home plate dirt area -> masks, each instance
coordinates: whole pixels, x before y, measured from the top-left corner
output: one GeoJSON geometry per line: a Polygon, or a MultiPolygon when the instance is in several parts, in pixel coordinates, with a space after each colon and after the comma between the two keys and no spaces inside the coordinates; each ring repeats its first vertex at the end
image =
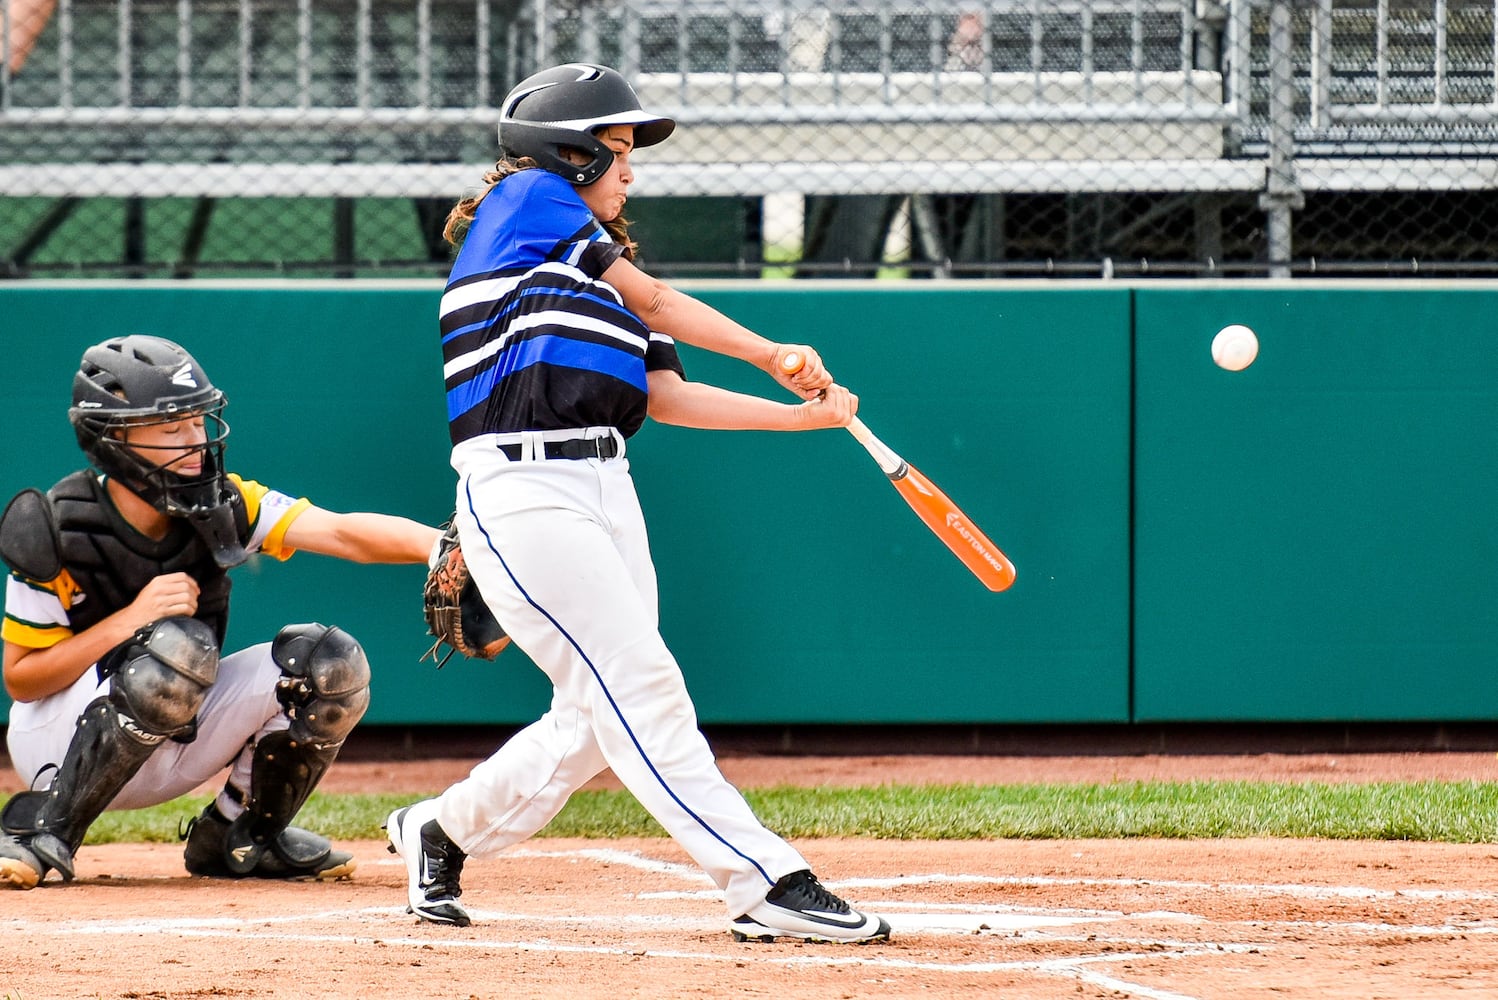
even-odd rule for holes
{"type": "MultiPolygon", "coordinates": [[[[179,845],[103,845],[81,851],[78,882],[3,894],[0,996],[10,1000],[74,998],[316,997],[337,1000],[406,997],[726,997],[1285,998],[1498,996],[1498,849],[1491,845],[1245,840],[1183,841],[1138,840],[937,842],[814,840],[796,842],[831,889],[892,923],[892,941],[864,946],[734,943],[719,893],[671,840],[534,840],[495,859],[469,861],[462,884],[474,925],[463,929],[419,923],[404,910],[405,869],[380,841],[346,842],[360,862],[353,880],[333,883],[229,883],[186,876],[179,845]]],[[[1241,769],[1327,776],[1319,767],[1370,781],[1404,759],[1404,777],[1491,778],[1492,754],[1392,755],[1335,758],[1211,757],[1186,773],[1241,769]]],[[[401,777],[392,763],[335,765],[340,781],[391,790],[445,781],[444,764],[423,761],[420,774],[401,777]]],[[[973,781],[1066,780],[1006,773],[999,759],[945,759],[944,773],[973,781]]],[[[1107,762],[1123,779],[1178,764],[1128,757],[1107,762]]],[[[849,760],[807,762],[828,783],[842,783],[849,760]]],[[[731,779],[749,787],[756,765],[723,762],[731,779]]],[[[786,784],[791,762],[780,758],[765,768],[786,784]]],[[[864,784],[903,780],[876,766],[864,784]]],[[[1013,768],[1084,765],[1025,759],[1013,768]]]]}

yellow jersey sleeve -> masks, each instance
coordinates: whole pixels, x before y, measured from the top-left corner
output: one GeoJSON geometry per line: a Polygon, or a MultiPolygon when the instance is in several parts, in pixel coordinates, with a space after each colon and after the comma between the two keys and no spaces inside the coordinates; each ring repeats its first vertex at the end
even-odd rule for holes
{"type": "Polygon", "coordinates": [[[44,583],[29,580],[14,574],[7,577],[5,595],[5,613],[0,625],[0,639],[34,649],[47,648],[75,634],[68,623],[68,612],[78,588],[70,574],[66,570],[55,580],[44,583]]]}
{"type": "Polygon", "coordinates": [[[288,559],[296,550],[285,543],[285,535],[290,526],[312,504],[307,498],[295,498],[230,472],[228,478],[243,496],[251,530],[250,538],[246,544],[246,551],[261,552],[279,560],[288,559]]]}

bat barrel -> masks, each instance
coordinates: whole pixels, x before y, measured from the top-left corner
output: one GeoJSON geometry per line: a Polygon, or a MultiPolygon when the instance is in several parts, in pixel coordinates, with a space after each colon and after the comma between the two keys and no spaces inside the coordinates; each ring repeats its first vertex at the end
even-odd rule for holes
{"type": "Polygon", "coordinates": [[[907,473],[902,479],[892,480],[896,489],[925,524],[989,590],[999,592],[1008,589],[1016,579],[1015,566],[958,506],[917,469],[907,466],[907,473]]]}

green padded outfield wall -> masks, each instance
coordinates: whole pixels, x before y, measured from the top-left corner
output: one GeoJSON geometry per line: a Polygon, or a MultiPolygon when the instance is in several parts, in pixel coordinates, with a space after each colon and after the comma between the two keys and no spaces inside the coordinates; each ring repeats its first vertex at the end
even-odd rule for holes
{"type": "MultiPolygon", "coordinates": [[[[1031,290],[926,288],[855,283],[812,290],[721,285],[699,294],[755,330],[818,347],[839,379],[859,393],[862,414],[872,430],[940,485],[1016,562],[1020,581],[1007,593],[991,594],[921,525],[862,448],[843,431],[810,434],[714,433],[648,425],[632,455],[660,572],[664,633],[679,656],[704,718],[725,721],[875,721],[1116,722],[1128,720],[1128,342],[1126,289],[1031,290]]],[[[699,352],[683,353],[688,375],[750,391],[763,389],[765,376],[738,363],[699,352]]]]}
{"type": "MultiPolygon", "coordinates": [[[[1498,289],[1488,285],[1257,283],[1112,285],[706,284],[693,292],[768,335],[818,344],[842,379],[860,392],[869,425],[939,482],[1016,559],[1020,579],[1008,594],[989,595],[915,520],[851,437],[839,432],[793,435],[693,431],[648,424],[630,446],[660,572],[663,625],[707,723],[1477,720],[1498,717],[1498,530],[1490,511],[1497,491],[1498,289]],[[1231,321],[1252,325],[1264,344],[1258,362],[1240,374],[1210,364],[1210,336],[1231,321]]],[[[24,284],[0,286],[8,422],[0,494],[54,481],[80,461],[63,414],[72,372],[84,345],[121,331],[154,331],[187,343],[231,397],[231,468],[335,509],[376,508],[437,522],[452,508],[434,328],[436,285],[24,284]]],[[[238,571],[231,644],[267,640],[283,622],[312,619],[341,624],[365,641],[377,670],[371,723],[526,722],[544,709],[548,685],[523,657],[508,653],[498,664],[416,662],[425,645],[416,606],[419,567],[354,567],[304,553],[283,564],[262,558],[238,571]]],[[[738,363],[683,349],[691,375],[763,392],[765,378],[738,363]]]]}
{"type": "Polygon", "coordinates": [[[1142,287],[1136,292],[1137,398],[1135,553],[1135,720],[1473,720],[1498,718],[1498,331],[1498,286],[1385,283],[1142,287]],[[1211,337],[1229,322],[1256,329],[1262,346],[1257,362],[1241,373],[1219,371],[1208,357],[1211,337]]]}
{"type": "MultiPolygon", "coordinates": [[[[800,283],[695,285],[694,293],[775,339],[811,342],[861,398],[869,425],[943,486],[1017,562],[1020,582],[1006,595],[990,594],[921,526],[859,446],[846,433],[783,434],[692,431],[649,424],[629,444],[660,575],[663,631],[681,662],[704,722],[1126,722],[1129,710],[1130,292],[1122,286],[1036,288],[800,283]]],[[[373,287],[363,284],[29,283],[0,286],[0,338],[8,419],[0,495],[50,483],[82,463],[64,416],[73,372],[84,347],[108,336],[145,331],[178,340],[195,353],[230,399],[230,469],[336,510],[376,508],[436,523],[453,505],[434,318],[441,289],[434,283],[373,287]]],[[[544,711],[549,689],[539,671],[515,652],[490,665],[453,660],[440,672],[417,660],[426,646],[418,606],[420,567],[357,567],[302,553],[283,564],[261,557],[236,572],[230,647],[267,640],[287,621],[338,623],[363,641],[376,671],[369,723],[521,723],[544,711]]],[[[756,392],[780,391],[748,366],[683,348],[688,374],[756,392]]]]}

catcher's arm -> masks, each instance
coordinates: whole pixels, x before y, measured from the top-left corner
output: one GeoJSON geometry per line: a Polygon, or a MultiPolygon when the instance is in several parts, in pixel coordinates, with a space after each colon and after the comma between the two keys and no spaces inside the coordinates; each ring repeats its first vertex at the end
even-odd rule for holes
{"type": "Polygon", "coordinates": [[[440,530],[400,516],[369,512],[339,513],[312,505],[300,512],[285,529],[283,547],[293,550],[302,550],[360,563],[418,563],[426,561],[440,530]]]}
{"type": "Polygon", "coordinates": [[[433,550],[423,591],[423,606],[429,634],[435,638],[433,645],[420,659],[431,657],[440,669],[456,651],[470,658],[492,660],[511,642],[487,606],[472,579],[463,556],[456,524],[450,520],[433,550]],[[438,659],[439,650],[445,645],[450,648],[438,659]]]}

